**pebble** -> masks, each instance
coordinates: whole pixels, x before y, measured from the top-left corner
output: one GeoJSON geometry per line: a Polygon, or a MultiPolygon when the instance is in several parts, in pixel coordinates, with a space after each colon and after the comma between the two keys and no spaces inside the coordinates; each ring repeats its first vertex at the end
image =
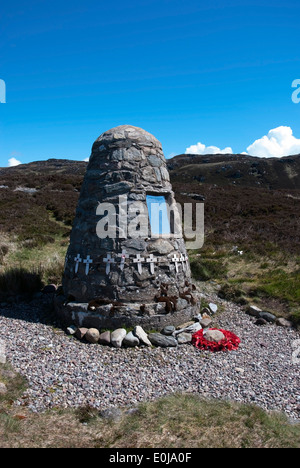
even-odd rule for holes
{"type": "Polygon", "coordinates": [[[210,318],[202,318],[204,319],[200,320],[200,325],[204,328],[209,328],[207,327],[211,326],[212,322],[212,319],[210,318]]]}
{"type": "Polygon", "coordinates": [[[94,344],[98,343],[100,337],[100,333],[97,329],[93,328],[92,328],[88,330],[85,335],[85,338],[89,343],[94,344]]]}
{"type": "Polygon", "coordinates": [[[162,348],[171,347],[176,347],[178,344],[177,340],[173,337],[172,336],[168,336],[158,333],[149,333],[148,337],[151,343],[155,346],[164,347],[162,348]]]}
{"type": "Polygon", "coordinates": [[[276,321],[276,317],[272,314],[268,312],[260,312],[259,317],[267,321],[267,322],[274,323],[276,321]]]}
{"type": "Polygon", "coordinates": [[[225,339],[225,338],[224,334],[221,331],[217,330],[207,330],[205,333],[205,339],[211,342],[215,342],[217,343],[225,339]]]}
{"type": "Polygon", "coordinates": [[[145,345],[150,347],[151,346],[151,342],[149,341],[147,333],[145,332],[141,326],[136,326],[133,331],[133,334],[138,338],[141,343],[145,345]]]}
{"type": "Polygon", "coordinates": [[[111,344],[116,348],[121,348],[122,344],[123,341],[127,333],[125,328],[120,328],[115,330],[111,333],[111,344]]]}
{"type": "Polygon", "coordinates": [[[66,330],[66,332],[67,334],[72,336],[75,335],[77,328],[76,326],[73,325],[69,326],[66,330]]]}
{"type": "Polygon", "coordinates": [[[154,400],[162,396],[180,392],[196,394],[202,397],[229,400],[245,403],[253,403],[266,410],[284,411],[289,418],[300,421],[300,379],[299,364],[292,363],[296,340],[300,339],[299,332],[293,329],[268,324],[258,328],[240,306],[210,296],[207,301],[217,301],[223,308],[218,317],[218,327],[232,331],[242,340],[237,351],[216,353],[200,350],[189,344],[165,348],[136,347],[131,349],[105,346],[92,346],[86,342],[72,339],[49,324],[49,316],[37,305],[19,304],[0,309],[0,323],[1,335],[5,342],[7,359],[15,370],[28,380],[28,388],[15,405],[19,407],[26,406],[32,411],[39,412],[55,407],[67,408],[90,405],[101,411],[115,407],[136,407],[139,403],[154,400]],[[44,342],[37,338],[43,336],[44,342]],[[237,367],[245,371],[236,371],[237,367]]]}
{"type": "Polygon", "coordinates": [[[123,341],[123,345],[131,347],[139,346],[140,342],[138,338],[138,337],[135,336],[131,330],[125,337],[123,341]]]}
{"type": "Polygon", "coordinates": [[[109,346],[111,343],[111,333],[110,331],[106,331],[102,333],[101,333],[99,337],[99,344],[109,346]]]}
{"type": "Polygon", "coordinates": [[[191,343],[192,339],[192,333],[188,333],[184,332],[180,334],[177,337],[178,344],[184,344],[191,343]]]}
{"type": "Polygon", "coordinates": [[[249,306],[246,311],[246,313],[250,315],[255,317],[259,317],[261,312],[262,312],[262,310],[256,306],[254,305],[249,305],[249,306]]]}
{"type": "Polygon", "coordinates": [[[267,325],[268,322],[263,318],[259,318],[255,321],[255,325],[261,326],[266,325],[267,325]]]}
{"type": "Polygon", "coordinates": [[[286,319],[281,317],[282,318],[278,318],[276,319],[276,323],[279,327],[280,326],[288,328],[292,328],[293,325],[292,322],[286,319]]]}
{"type": "Polygon", "coordinates": [[[175,327],[172,325],[167,325],[169,326],[165,326],[161,333],[168,336],[173,334],[175,330],[175,327]]]}
{"type": "Polygon", "coordinates": [[[85,328],[81,327],[76,330],[75,335],[79,340],[82,340],[85,336],[88,330],[89,329],[85,328]]]}
{"type": "Polygon", "coordinates": [[[213,303],[209,303],[209,306],[208,306],[211,312],[214,314],[218,311],[218,307],[217,305],[213,303]]]}
{"type": "Polygon", "coordinates": [[[177,330],[172,334],[175,336],[176,336],[184,332],[187,333],[195,333],[198,331],[202,329],[202,327],[199,322],[195,322],[191,324],[177,330]]]}

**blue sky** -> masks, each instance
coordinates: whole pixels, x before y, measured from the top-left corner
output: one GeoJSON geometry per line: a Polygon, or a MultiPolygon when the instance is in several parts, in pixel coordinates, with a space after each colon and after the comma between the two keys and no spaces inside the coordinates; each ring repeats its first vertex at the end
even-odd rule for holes
{"type": "Polygon", "coordinates": [[[290,127],[299,144],[300,134],[300,105],[292,102],[292,81],[300,78],[300,30],[299,25],[300,1],[204,1],[150,0],[105,2],[92,0],[52,1],[33,0],[21,1],[12,0],[1,4],[0,79],[4,80],[7,88],[6,103],[0,105],[0,166],[7,166],[8,160],[14,158],[24,163],[51,158],[64,158],[82,160],[89,156],[93,141],[104,131],[121,124],[129,124],[141,127],[155,135],[162,143],[166,157],[185,152],[187,148],[198,143],[223,149],[229,147],[236,153],[242,152],[272,129],[290,127]]]}

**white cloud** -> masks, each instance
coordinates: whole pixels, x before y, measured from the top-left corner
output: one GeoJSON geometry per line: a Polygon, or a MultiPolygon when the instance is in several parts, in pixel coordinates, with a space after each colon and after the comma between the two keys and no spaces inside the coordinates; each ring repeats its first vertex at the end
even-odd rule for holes
{"type": "Polygon", "coordinates": [[[280,157],[298,154],[300,154],[300,139],[298,139],[293,136],[293,132],[291,128],[287,126],[281,126],[276,128],[269,131],[268,134],[257,140],[247,148],[247,153],[253,156],[264,157],[280,157]]]}
{"type": "Polygon", "coordinates": [[[90,157],[86,158],[82,161],[86,162],[89,162],[90,158],[88,158],[90,157]]]}
{"type": "Polygon", "coordinates": [[[228,147],[223,149],[223,150],[215,146],[206,146],[200,142],[195,145],[192,145],[186,149],[185,154],[197,154],[201,155],[210,154],[233,154],[233,152],[232,148],[228,147]]]}
{"type": "Polygon", "coordinates": [[[8,167],[12,167],[17,166],[23,163],[20,162],[22,161],[17,160],[17,159],[13,157],[9,159],[8,162],[8,167]]]}

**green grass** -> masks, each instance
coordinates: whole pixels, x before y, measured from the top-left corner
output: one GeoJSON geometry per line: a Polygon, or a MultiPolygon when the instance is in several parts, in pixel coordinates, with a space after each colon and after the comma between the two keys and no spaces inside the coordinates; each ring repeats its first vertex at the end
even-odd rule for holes
{"type": "Polygon", "coordinates": [[[235,302],[241,305],[245,305],[250,302],[254,302],[260,307],[273,313],[277,316],[282,316],[293,321],[296,326],[300,325],[300,283],[299,256],[282,252],[279,246],[275,251],[275,244],[267,242],[267,252],[262,255],[248,245],[248,251],[245,247],[243,255],[239,255],[233,251],[233,246],[228,244],[218,246],[210,245],[208,240],[203,249],[198,252],[191,252],[190,256],[192,273],[195,280],[219,284],[216,290],[223,299],[235,302]]]}
{"type": "Polygon", "coordinates": [[[276,269],[265,274],[259,278],[260,285],[257,289],[257,292],[265,294],[271,297],[279,298],[288,302],[292,305],[300,304],[300,270],[294,271],[289,273],[279,268],[276,269]]]}
{"type": "Polygon", "coordinates": [[[228,270],[226,265],[226,261],[224,261],[223,257],[219,258],[206,258],[203,256],[200,257],[198,256],[196,257],[191,257],[190,261],[192,274],[195,279],[200,281],[204,281],[220,279],[224,278],[226,275],[228,270]]]}
{"type": "Polygon", "coordinates": [[[8,246],[6,253],[0,264],[0,296],[3,300],[7,296],[22,294],[31,295],[41,290],[44,285],[49,283],[60,284],[62,278],[64,266],[64,261],[68,244],[68,240],[62,235],[56,235],[49,244],[41,245],[30,244],[28,247],[28,242],[21,241],[12,237],[10,242],[6,241],[8,246]]]}

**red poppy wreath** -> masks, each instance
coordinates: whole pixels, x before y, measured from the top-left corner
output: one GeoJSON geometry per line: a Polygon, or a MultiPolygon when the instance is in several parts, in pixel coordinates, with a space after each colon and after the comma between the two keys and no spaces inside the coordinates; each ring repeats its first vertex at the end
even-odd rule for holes
{"type": "Polygon", "coordinates": [[[212,328],[208,330],[200,330],[192,335],[192,344],[199,349],[204,350],[208,350],[214,352],[229,350],[230,351],[237,350],[241,341],[235,334],[229,331],[221,329],[212,328]],[[213,338],[213,334],[207,333],[211,331],[215,331],[220,332],[216,339],[221,338],[217,342],[213,338]]]}

